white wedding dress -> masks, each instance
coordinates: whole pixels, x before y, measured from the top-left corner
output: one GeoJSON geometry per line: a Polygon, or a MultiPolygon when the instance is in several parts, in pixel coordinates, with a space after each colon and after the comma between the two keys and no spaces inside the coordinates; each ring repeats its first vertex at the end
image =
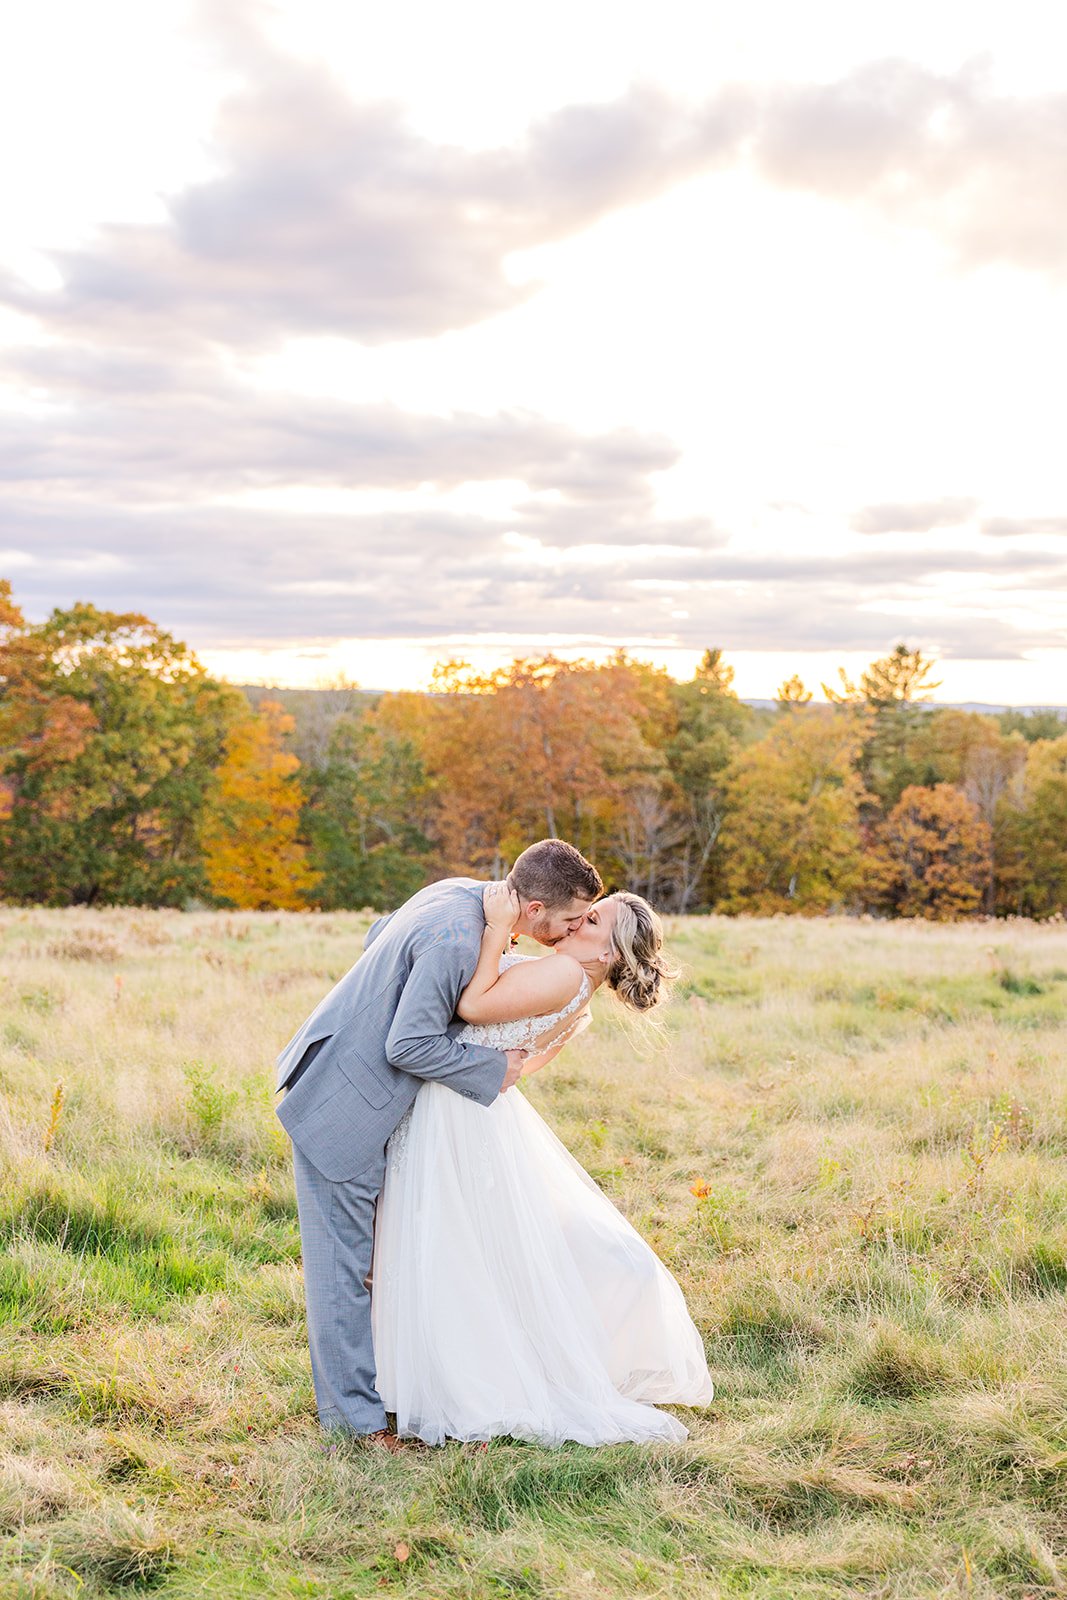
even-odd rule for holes
{"type": "MultiPolygon", "coordinates": [[[[396,1414],[398,1435],[436,1443],[507,1435],[554,1446],[568,1440],[597,1446],[620,1441],[683,1440],[688,1432],[678,1419],[654,1408],[659,1403],[706,1405],[714,1393],[701,1341],[674,1277],[515,1088],[486,1108],[438,1083],[427,1082],[388,1143],[386,1179],[377,1209],[372,1287],[372,1316],[378,1388],[386,1409],[396,1414]]],[[[586,977],[571,1004],[549,1017],[465,1027],[457,1037],[505,1049],[531,1048],[589,1000],[586,977]]],[[[504,956],[503,966],[530,957],[504,956]]]]}

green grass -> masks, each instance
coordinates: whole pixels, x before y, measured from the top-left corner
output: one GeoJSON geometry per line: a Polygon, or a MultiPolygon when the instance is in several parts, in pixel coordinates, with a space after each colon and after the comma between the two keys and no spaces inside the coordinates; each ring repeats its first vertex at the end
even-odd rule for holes
{"type": "Polygon", "coordinates": [[[756,1600],[962,1595],[1035,1600],[1067,1593],[1067,930],[1018,922],[953,927],[850,921],[686,919],[668,929],[685,977],[660,1030],[647,1030],[598,1000],[597,1024],[526,1090],[547,1119],[676,1273],[704,1336],[718,1392],[708,1413],[681,1413],[692,1434],[682,1447],[544,1450],[503,1440],[385,1459],[318,1433],[306,1352],[295,1205],[287,1146],[271,1110],[271,1061],[278,1046],[357,955],[366,917],[3,910],[0,927],[0,1597],[371,1597],[752,1597],[756,1600]]]}

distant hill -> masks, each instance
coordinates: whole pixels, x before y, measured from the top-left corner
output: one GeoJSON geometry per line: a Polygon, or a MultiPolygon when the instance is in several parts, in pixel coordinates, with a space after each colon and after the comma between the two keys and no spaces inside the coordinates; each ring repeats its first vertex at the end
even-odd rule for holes
{"type": "Polygon", "coordinates": [[[238,685],[254,708],[266,699],[279,702],[295,719],[295,728],[288,744],[304,765],[318,766],[325,762],[331,733],[339,719],[351,713],[365,710],[379,699],[384,691],[362,689],[352,686],[325,688],[279,688],[257,685],[238,685]]]}
{"type": "MultiPolygon", "coordinates": [[[[293,711],[318,705],[332,709],[364,706],[393,691],[386,688],[367,688],[354,686],[315,688],[280,688],[258,685],[238,685],[254,706],[268,698],[277,700],[293,711]]],[[[1067,718],[1067,705],[1046,704],[1016,705],[1002,703],[930,701],[926,703],[933,709],[951,709],[990,715],[999,715],[1012,712],[1024,715],[1043,713],[1059,714],[1067,718]]],[[[740,697],[743,703],[755,709],[774,710],[778,704],[776,699],[740,697]]]]}

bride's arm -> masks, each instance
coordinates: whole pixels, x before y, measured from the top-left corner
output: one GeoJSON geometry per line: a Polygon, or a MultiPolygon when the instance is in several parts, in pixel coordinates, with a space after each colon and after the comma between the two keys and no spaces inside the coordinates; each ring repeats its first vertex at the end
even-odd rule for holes
{"type": "Polygon", "coordinates": [[[578,963],[569,957],[523,961],[501,973],[499,965],[519,913],[518,899],[503,885],[492,885],[485,891],[484,902],[487,921],[475,974],[458,999],[457,1011],[460,1017],[471,1023],[502,1022],[543,1015],[565,1006],[579,990],[583,973],[578,963]]]}
{"type": "Polygon", "coordinates": [[[457,1005],[457,1012],[465,1021],[472,1022],[488,1020],[476,1014],[478,1001],[497,981],[500,975],[499,964],[504,952],[508,947],[513,927],[519,913],[518,897],[503,884],[490,884],[483,893],[483,908],[485,916],[485,926],[481,942],[478,962],[471,980],[461,993],[457,1005]]]}

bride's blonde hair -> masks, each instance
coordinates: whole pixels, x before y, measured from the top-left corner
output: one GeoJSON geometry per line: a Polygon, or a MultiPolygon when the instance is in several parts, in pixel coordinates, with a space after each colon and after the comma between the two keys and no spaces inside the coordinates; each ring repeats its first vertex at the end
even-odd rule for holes
{"type": "Polygon", "coordinates": [[[617,912],[611,938],[614,959],[608,971],[606,981],[624,1003],[638,1011],[648,1011],[669,997],[671,980],[678,975],[662,954],[663,930],[660,918],[648,902],[630,891],[617,891],[606,898],[616,903],[617,912]]]}

